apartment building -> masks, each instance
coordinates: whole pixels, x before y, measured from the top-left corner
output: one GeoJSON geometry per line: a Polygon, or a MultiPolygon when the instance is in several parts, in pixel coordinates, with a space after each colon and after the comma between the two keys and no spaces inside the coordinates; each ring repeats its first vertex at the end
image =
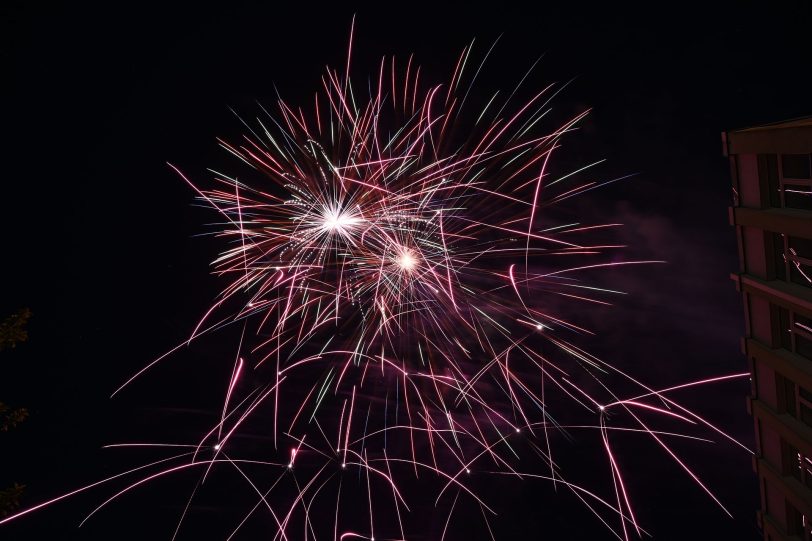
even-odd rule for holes
{"type": "Polygon", "coordinates": [[[762,501],[758,519],[767,541],[796,540],[812,541],[812,173],[812,117],[722,133],[724,153],[729,159],[733,191],[733,205],[730,209],[730,222],[736,229],[739,253],[739,272],[731,275],[741,293],[745,317],[745,336],[741,343],[752,375],[752,389],[747,405],[755,424],[756,450],[753,466],[759,480],[762,501]]]}

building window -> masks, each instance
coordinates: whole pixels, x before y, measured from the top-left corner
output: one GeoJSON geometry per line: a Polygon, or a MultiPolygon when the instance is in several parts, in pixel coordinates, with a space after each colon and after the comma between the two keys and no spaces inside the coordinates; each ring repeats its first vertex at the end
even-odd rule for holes
{"type": "Polygon", "coordinates": [[[759,176],[761,180],[762,186],[766,186],[769,206],[780,208],[794,208],[806,210],[812,210],[812,162],[809,154],[760,154],[758,158],[759,176]]]}
{"type": "Polygon", "coordinates": [[[787,499],[785,503],[787,518],[787,533],[792,536],[796,536],[805,541],[812,541],[812,525],[807,517],[802,513],[787,499]]]}
{"type": "Polygon", "coordinates": [[[778,402],[778,409],[779,413],[786,413],[795,418],[812,427],[812,392],[807,389],[784,377],[780,374],[776,373],[776,379],[778,402]]]}
{"type": "Polygon", "coordinates": [[[812,359],[812,319],[797,314],[793,314],[793,325],[794,329],[793,333],[795,340],[795,352],[808,359],[812,359]]]}
{"type": "Polygon", "coordinates": [[[809,154],[781,154],[779,179],[781,206],[789,208],[795,208],[807,210],[812,210],[812,179],[809,154]]]}
{"type": "Polygon", "coordinates": [[[799,385],[797,388],[797,412],[800,419],[807,425],[812,426],[812,393],[799,385]]]}
{"type": "Polygon", "coordinates": [[[795,237],[779,233],[772,233],[773,256],[776,279],[788,281],[803,286],[812,288],[812,240],[795,237]]]}
{"type": "Polygon", "coordinates": [[[782,439],[783,469],[784,475],[791,476],[799,481],[812,490],[812,459],[802,454],[790,444],[782,439]]]}
{"type": "Polygon", "coordinates": [[[783,178],[794,179],[810,179],[810,156],[807,154],[785,154],[781,156],[782,172],[783,178]]]}
{"type": "Polygon", "coordinates": [[[777,325],[779,338],[778,342],[782,348],[792,352],[809,360],[812,360],[812,319],[784,308],[774,305],[774,313],[778,317],[774,321],[777,325]]]}

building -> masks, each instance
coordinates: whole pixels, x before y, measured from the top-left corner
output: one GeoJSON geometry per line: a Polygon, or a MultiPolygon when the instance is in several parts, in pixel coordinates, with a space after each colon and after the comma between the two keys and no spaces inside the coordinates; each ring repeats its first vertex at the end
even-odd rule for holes
{"type": "Polygon", "coordinates": [[[812,540],[812,166],[812,117],[723,133],[724,154],[729,157],[733,191],[733,206],[730,210],[730,222],[735,226],[738,242],[740,272],[732,275],[743,301],[746,335],[741,341],[752,376],[752,389],[747,405],[755,424],[756,450],[753,465],[759,480],[762,506],[757,518],[767,540],[812,540]]]}

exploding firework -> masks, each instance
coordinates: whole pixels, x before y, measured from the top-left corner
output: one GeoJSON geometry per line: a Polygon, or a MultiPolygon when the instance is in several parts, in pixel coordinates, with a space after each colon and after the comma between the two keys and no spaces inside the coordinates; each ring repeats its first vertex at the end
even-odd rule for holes
{"type": "Polygon", "coordinates": [[[724,433],[669,397],[670,391],[740,374],[656,390],[578,346],[578,338],[594,332],[573,316],[584,306],[608,305],[617,291],[601,288],[582,278],[597,269],[656,262],[621,259],[622,245],[588,240],[620,224],[555,223],[552,206],[618,179],[584,180],[598,162],[561,174],[552,174],[551,160],[588,112],[582,112],[540,135],[539,128],[550,116],[550,102],[563,87],[551,84],[517,105],[517,89],[503,97],[497,92],[473,109],[471,90],[489,55],[474,63],[471,44],[463,50],[448,82],[427,86],[411,56],[404,63],[385,57],[364,91],[350,82],[350,53],[343,73],[328,68],[307,112],[280,99],[252,123],[242,140],[218,142],[248,169],[240,177],[217,172],[206,187],[171,166],[220,217],[215,233],[226,246],[213,267],[227,285],[184,344],[231,324],[242,330],[219,421],[184,453],[121,474],[114,479],[137,477],[99,507],[153,479],[196,468],[203,478],[224,465],[243,478],[256,501],[231,528],[233,537],[253,515],[265,514],[272,539],[415,539],[415,507],[430,506],[443,516],[430,535],[443,539],[456,508],[471,505],[491,533],[494,503],[477,489],[477,477],[485,474],[547,481],[572,493],[620,539],[642,534],[611,438],[620,431],[645,433],[715,501],[712,493],[668,444],[671,439],[697,437],[654,427],[661,420],[706,427],[724,437],[724,433]],[[608,493],[572,480],[556,456],[577,428],[595,432],[608,469],[608,493]],[[266,427],[270,442],[259,450],[243,448],[238,437],[245,431],[256,431],[257,418],[266,427]]]}

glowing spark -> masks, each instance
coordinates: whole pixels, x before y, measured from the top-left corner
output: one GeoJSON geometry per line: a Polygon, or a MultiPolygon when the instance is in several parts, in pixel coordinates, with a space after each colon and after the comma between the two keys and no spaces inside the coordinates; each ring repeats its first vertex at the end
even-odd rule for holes
{"type": "Polygon", "coordinates": [[[396,262],[399,268],[405,272],[411,272],[416,268],[418,264],[418,260],[415,256],[412,251],[407,249],[403,249],[397,257],[396,262]]]}
{"type": "Polygon", "coordinates": [[[322,217],[322,221],[321,229],[328,232],[332,232],[347,235],[356,226],[364,221],[350,213],[337,209],[328,209],[322,217]]]}

